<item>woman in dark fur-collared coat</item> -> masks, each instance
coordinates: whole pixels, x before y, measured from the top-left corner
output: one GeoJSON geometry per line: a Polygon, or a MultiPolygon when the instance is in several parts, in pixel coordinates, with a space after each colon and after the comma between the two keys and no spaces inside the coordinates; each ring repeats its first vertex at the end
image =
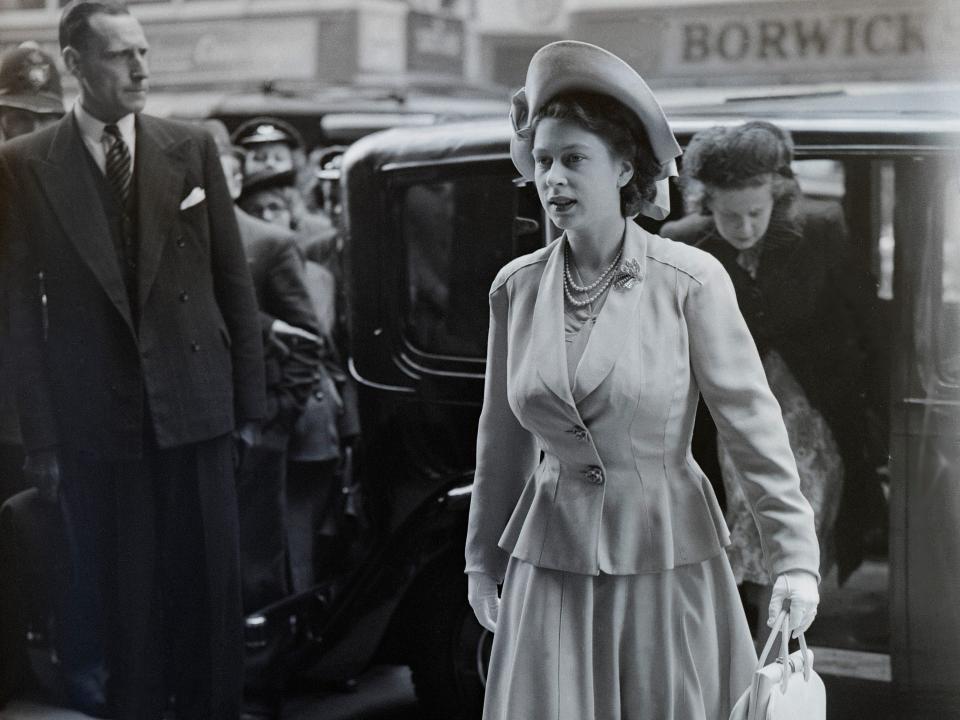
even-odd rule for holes
{"type": "MultiPolygon", "coordinates": [[[[788,133],[768,122],[749,122],[737,127],[714,127],[696,134],[687,149],[683,170],[683,188],[690,215],[661,229],[664,236],[693,244],[717,257],[731,276],[741,310],[761,354],[771,388],[779,400],[801,476],[801,488],[814,509],[821,550],[821,575],[838,565],[841,582],[860,562],[865,530],[883,519],[882,498],[873,472],[868,429],[877,425],[867,417],[878,405],[881,360],[876,329],[875,284],[850,256],[841,208],[834,202],[804,200],[790,166],[794,147],[788,133]]],[[[731,561],[737,581],[767,588],[771,583],[763,567],[759,536],[723,442],[719,443],[719,457],[728,500],[727,517],[732,529],[731,561]]]]}

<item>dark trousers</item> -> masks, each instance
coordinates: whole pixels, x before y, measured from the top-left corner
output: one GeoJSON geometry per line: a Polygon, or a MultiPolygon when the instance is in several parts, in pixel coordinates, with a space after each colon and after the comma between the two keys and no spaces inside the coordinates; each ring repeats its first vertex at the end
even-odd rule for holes
{"type": "Polygon", "coordinates": [[[286,533],[285,529],[286,505],[284,490],[286,470],[286,450],[257,444],[245,451],[238,474],[241,562],[243,608],[246,613],[251,613],[287,596],[289,592],[286,557],[286,533]]]}
{"type": "Polygon", "coordinates": [[[287,483],[287,532],[290,568],[293,590],[298,593],[308,590],[325,577],[325,566],[329,558],[328,553],[334,548],[343,499],[340,477],[337,473],[338,459],[316,462],[293,462],[289,465],[287,483]]]}
{"type": "Polygon", "coordinates": [[[70,449],[62,453],[61,505],[72,551],[72,574],[60,645],[65,672],[78,678],[93,677],[105,663],[109,675],[108,694],[119,720],[152,720],[160,717],[173,697],[177,718],[234,720],[239,716],[243,654],[237,542],[237,516],[231,438],[226,436],[191,445],[162,450],[149,438],[142,458],[130,460],[108,460],[70,449]]]}

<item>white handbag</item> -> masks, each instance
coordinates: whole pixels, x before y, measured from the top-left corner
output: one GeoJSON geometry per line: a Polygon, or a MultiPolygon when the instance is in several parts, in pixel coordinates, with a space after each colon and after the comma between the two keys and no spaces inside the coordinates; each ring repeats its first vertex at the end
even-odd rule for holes
{"type": "Polygon", "coordinates": [[[750,686],[737,701],[730,714],[730,720],[826,720],[826,696],[824,683],[817,673],[813,671],[813,654],[807,647],[803,633],[799,634],[800,650],[788,655],[789,632],[788,611],[783,609],[779,614],[761,655],[750,686]],[[780,656],[775,663],[766,666],[766,661],[779,632],[781,636],[780,656]]]}

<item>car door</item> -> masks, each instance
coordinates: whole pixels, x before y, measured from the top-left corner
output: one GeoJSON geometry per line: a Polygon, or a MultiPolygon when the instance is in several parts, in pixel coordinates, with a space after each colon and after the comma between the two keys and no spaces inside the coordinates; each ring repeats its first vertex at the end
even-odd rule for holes
{"type": "Polygon", "coordinates": [[[894,680],[902,710],[912,718],[960,716],[960,523],[960,163],[954,151],[906,158],[896,166],[896,214],[895,293],[901,298],[893,373],[891,440],[891,655],[894,680]]]}

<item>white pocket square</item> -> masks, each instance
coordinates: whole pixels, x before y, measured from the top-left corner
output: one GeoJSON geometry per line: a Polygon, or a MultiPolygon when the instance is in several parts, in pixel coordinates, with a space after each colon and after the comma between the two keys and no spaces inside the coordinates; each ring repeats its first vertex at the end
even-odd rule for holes
{"type": "Polygon", "coordinates": [[[204,188],[198,186],[193,188],[189,194],[184,198],[180,205],[180,211],[185,210],[193,206],[198,204],[204,200],[206,196],[204,188]]]}

